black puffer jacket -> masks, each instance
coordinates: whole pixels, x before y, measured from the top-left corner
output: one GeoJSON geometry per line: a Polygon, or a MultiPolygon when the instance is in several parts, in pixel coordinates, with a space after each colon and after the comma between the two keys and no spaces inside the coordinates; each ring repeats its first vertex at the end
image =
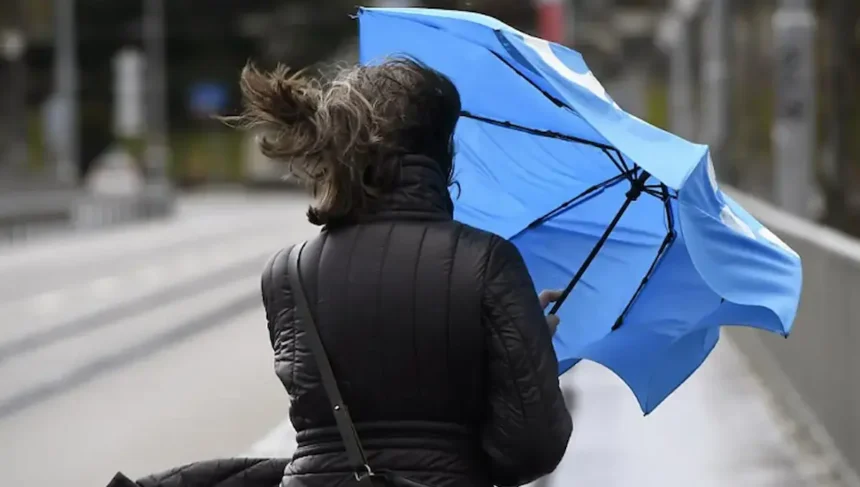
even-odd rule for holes
{"type": "Polygon", "coordinates": [[[258,459],[234,458],[199,462],[178,467],[134,481],[121,473],[117,474],[106,487],[276,487],[280,483],[287,461],[283,459],[258,459]]]}
{"type": "MultiPolygon", "coordinates": [[[[553,471],[564,454],[573,427],[557,379],[557,360],[530,276],[517,249],[507,240],[453,221],[452,205],[442,173],[433,161],[420,157],[405,158],[399,186],[376,210],[352,223],[326,228],[303,250],[302,271],[304,286],[323,341],[372,467],[400,472],[432,487],[501,486],[522,485],[553,471]]],[[[350,471],[316,365],[296,318],[287,272],[288,248],[273,257],[264,271],[262,288],[277,373],[291,397],[291,419],[297,433],[298,448],[284,478],[286,487],[349,486],[350,471]]]]}

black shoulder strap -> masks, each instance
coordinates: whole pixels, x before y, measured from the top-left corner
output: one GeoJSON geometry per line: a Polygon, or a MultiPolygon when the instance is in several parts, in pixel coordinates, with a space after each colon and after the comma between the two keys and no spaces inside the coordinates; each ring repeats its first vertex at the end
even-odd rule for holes
{"type": "Polygon", "coordinates": [[[295,308],[311,349],[321,375],[322,383],[332,406],[335,419],[347,453],[350,464],[354,468],[358,479],[368,474],[372,474],[353,422],[339,390],[329,359],[312,316],[308,302],[303,288],[300,271],[300,260],[306,242],[294,247],[290,252],[288,266],[288,272],[295,308]]]}

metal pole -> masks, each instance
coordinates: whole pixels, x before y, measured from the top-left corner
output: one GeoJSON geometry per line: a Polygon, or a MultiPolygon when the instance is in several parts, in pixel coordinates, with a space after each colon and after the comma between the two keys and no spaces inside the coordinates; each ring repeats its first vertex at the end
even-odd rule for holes
{"type": "Polygon", "coordinates": [[[24,169],[28,158],[27,149],[27,84],[26,80],[27,70],[25,55],[27,48],[21,1],[14,1],[6,7],[12,10],[6,12],[6,17],[0,25],[0,172],[6,169],[14,173],[24,169]]]}
{"type": "Polygon", "coordinates": [[[803,217],[810,217],[812,200],[814,193],[814,164],[816,153],[816,105],[814,44],[815,40],[816,20],[807,0],[782,0],[773,17],[773,25],[777,64],[776,75],[776,109],[773,134],[775,152],[774,179],[776,201],[787,211],[803,217]]]}
{"type": "Polygon", "coordinates": [[[692,9],[679,9],[673,12],[672,19],[675,29],[675,35],[670,46],[670,77],[669,81],[670,123],[672,132],[686,139],[694,139],[696,132],[696,124],[694,94],[694,81],[692,49],[692,25],[694,18],[694,13],[692,9]]]}
{"type": "Polygon", "coordinates": [[[165,67],[165,17],[163,0],[144,0],[143,13],[144,35],[144,44],[147,58],[146,65],[147,93],[147,143],[145,153],[145,175],[150,186],[163,187],[167,185],[167,173],[166,169],[168,156],[166,86],[165,67]]]}
{"type": "Polygon", "coordinates": [[[536,9],[537,17],[538,36],[548,41],[560,44],[564,44],[566,39],[565,18],[565,2],[562,0],[533,0],[534,8],[536,9]]]}
{"type": "Polygon", "coordinates": [[[79,157],[80,153],[79,145],[77,46],[75,0],[55,0],[55,41],[54,86],[59,118],[58,128],[60,133],[56,135],[56,151],[54,155],[56,166],[56,176],[61,184],[76,185],[80,168],[79,157]]]}
{"type": "Polygon", "coordinates": [[[736,183],[736,174],[728,153],[727,147],[730,136],[730,116],[731,99],[729,71],[729,60],[731,44],[731,0],[711,0],[707,7],[702,32],[702,44],[703,58],[701,66],[702,95],[703,101],[700,134],[701,141],[710,145],[717,173],[725,182],[736,183]]]}
{"type": "Polygon", "coordinates": [[[146,183],[141,211],[145,217],[165,216],[171,213],[174,206],[174,198],[167,171],[167,166],[169,158],[167,96],[166,85],[165,30],[166,18],[163,0],[143,0],[144,45],[146,54],[146,117],[147,121],[146,142],[144,157],[144,172],[146,183]]]}
{"type": "Polygon", "coordinates": [[[831,6],[831,33],[832,53],[830,61],[831,79],[831,118],[829,126],[833,149],[833,156],[835,168],[834,180],[829,182],[830,190],[827,203],[827,210],[830,223],[844,228],[856,211],[854,205],[857,197],[853,195],[853,180],[856,161],[852,160],[849,148],[852,139],[848,135],[852,110],[856,109],[851,102],[858,98],[853,94],[849,72],[849,63],[852,62],[848,50],[853,42],[852,37],[855,19],[856,6],[852,7],[850,0],[835,0],[831,6]]]}
{"type": "Polygon", "coordinates": [[[14,52],[17,47],[13,47],[12,80],[12,92],[16,98],[13,101],[13,109],[16,130],[11,131],[16,136],[12,143],[13,151],[13,161],[15,157],[24,171],[28,170],[29,155],[28,134],[28,95],[26,51],[27,47],[26,37],[22,28],[20,34],[18,51],[14,52]]]}

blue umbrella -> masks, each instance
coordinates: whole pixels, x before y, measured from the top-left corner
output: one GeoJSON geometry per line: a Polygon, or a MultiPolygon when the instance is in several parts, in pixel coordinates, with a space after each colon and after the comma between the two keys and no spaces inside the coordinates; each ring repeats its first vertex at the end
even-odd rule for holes
{"type": "Polygon", "coordinates": [[[657,128],[623,111],[604,90],[576,51],[521,33],[495,19],[475,13],[425,9],[360,9],[360,60],[369,64],[393,55],[408,55],[450,76],[462,94],[464,110],[456,133],[459,192],[454,194],[457,220],[501,235],[518,245],[538,289],[565,288],[565,296],[552,310],[563,320],[554,342],[562,374],[583,358],[605,365],[627,383],[648,415],[701,365],[718,341],[721,325],[745,325],[789,336],[801,293],[801,260],[796,253],[718,188],[707,146],[691,143],[657,128]]]}

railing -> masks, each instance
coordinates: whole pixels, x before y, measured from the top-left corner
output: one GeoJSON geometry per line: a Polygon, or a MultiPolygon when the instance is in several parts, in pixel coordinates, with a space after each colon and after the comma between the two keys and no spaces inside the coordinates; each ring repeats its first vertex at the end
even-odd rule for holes
{"type": "Polygon", "coordinates": [[[168,216],[173,208],[172,195],[164,196],[148,190],[139,195],[125,196],[89,195],[82,191],[52,188],[50,189],[0,193],[0,245],[21,243],[41,236],[69,231],[90,230],[150,219],[168,216]]]}
{"type": "Polygon", "coordinates": [[[857,474],[860,469],[860,242],[833,230],[790,215],[751,197],[732,192],[739,202],[801,255],[804,267],[804,285],[800,308],[792,334],[788,340],[747,329],[730,329],[727,334],[748,358],[752,367],[773,394],[777,402],[796,422],[795,436],[806,447],[816,449],[815,454],[826,460],[817,474],[837,479],[840,485],[860,486],[857,474]]]}
{"type": "Polygon", "coordinates": [[[53,189],[47,190],[39,190],[31,189],[15,191],[6,190],[0,193],[0,243],[16,242],[29,239],[36,235],[71,226],[72,216],[72,206],[75,196],[75,192],[64,190],[53,189]]]}

